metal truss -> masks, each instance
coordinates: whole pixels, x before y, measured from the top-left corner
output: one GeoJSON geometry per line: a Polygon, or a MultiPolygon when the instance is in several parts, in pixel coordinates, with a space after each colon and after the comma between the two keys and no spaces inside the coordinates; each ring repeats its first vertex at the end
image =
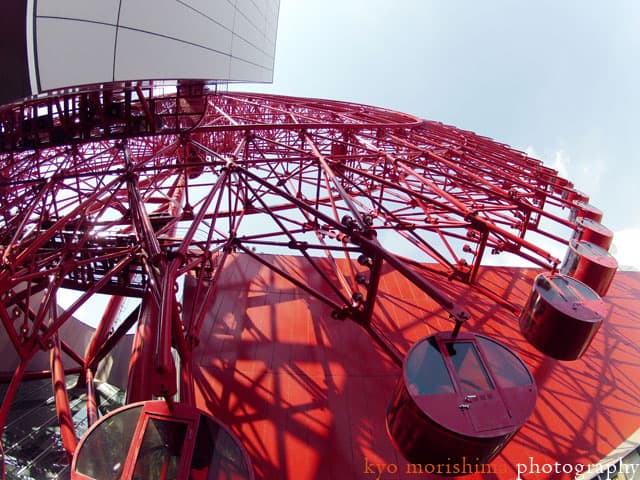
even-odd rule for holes
{"type": "MultiPolygon", "coordinates": [[[[177,297],[177,282],[187,273],[197,278],[196,299],[204,300],[216,295],[217,280],[229,257],[241,253],[249,255],[330,307],[335,318],[350,318],[361,324],[398,362],[397,353],[378,336],[372,320],[382,265],[394,267],[438,302],[459,326],[469,315],[423,272],[440,274],[443,281],[477,282],[477,270],[487,255],[509,252],[550,270],[560,262],[528,237],[532,232],[562,243],[567,241],[540,224],[542,220],[572,228],[572,224],[556,215],[577,193],[555,171],[523,153],[470,132],[385,109],[333,101],[250,94],[209,92],[197,86],[160,96],[151,87],[68,94],[4,108],[0,113],[0,320],[20,360],[0,409],[0,429],[4,428],[11,402],[22,379],[29,375],[28,364],[38,350],[51,351],[51,377],[63,387],[65,373],[60,360],[62,350],[74,360],[87,388],[89,421],[97,419],[92,379],[98,364],[139,319],[138,339],[145,328],[151,332],[132,361],[130,378],[150,377],[150,381],[131,383],[130,402],[157,396],[171,397],[177,390],[171,347],[180,353],[181,401],[193,401],[191,350],[197,345],[206,311],[196,308],[186,319],[177,297]],[[61,326],[97,292],[113,295],[86,352],[75,352],[59,334],[61,326]],[[314,280],[273,265],[260,253],[293,254],[304,258],[318,272],[314,280]],[[64,288],[83,292],[79,299],[61,314],[56,307],[59,290],[64,288]],[[142,297],[142,306],[124,320],[116,317],[125,297],[142,297]],[[154,315],[138,315],[145,309],[154,315]]],[[[71,455],[76,444],[64,388],[55,395],[66,448],[71,455]]]]}

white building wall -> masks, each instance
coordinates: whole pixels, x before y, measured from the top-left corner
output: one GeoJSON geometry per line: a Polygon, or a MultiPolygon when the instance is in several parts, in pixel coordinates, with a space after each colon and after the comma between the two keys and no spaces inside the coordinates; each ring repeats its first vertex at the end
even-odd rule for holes
{"type": "Polygon", "coordinates": [[[272,82],[279,0],[38,0],[33,7],[33,40],[28,43],[34,60],[29,73],[38,92],[92,84],[141,80],[164,80],[195,79],[227,81],[272,82]]]}

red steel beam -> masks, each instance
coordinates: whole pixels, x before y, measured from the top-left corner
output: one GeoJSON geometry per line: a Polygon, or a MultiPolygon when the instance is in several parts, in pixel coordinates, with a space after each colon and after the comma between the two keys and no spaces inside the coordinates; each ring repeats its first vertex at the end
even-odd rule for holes
{"type": "Polygon", "coordinates": [[[52,381],[57,414],[63,446],[70,461],[71,460],[78,442],[73,422],[72,414],[69,403],[65,379],[65,373],[63,364],[59,338],[57,334],[51,339],[53,344],[50,350],[50,361],[52,376],[52,381]]]}

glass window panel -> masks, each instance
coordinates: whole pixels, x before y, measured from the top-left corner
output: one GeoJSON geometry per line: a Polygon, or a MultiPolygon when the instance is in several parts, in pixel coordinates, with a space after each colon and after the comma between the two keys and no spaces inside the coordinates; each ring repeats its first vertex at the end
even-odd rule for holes
{"type": "Polygon", "coordinates": [[[413,349],[407,363],[407,372],[408,386],[410,393],[418,395],[427,395],[436,394],[453,393],[455,389],[452,381],[434,337],[430,337],[422,342],[413,349]]]}
{"type": "Polygon", "coordinates": [[[187,424],[180,422],[162,420],[155,418],[149,418],[140,448],[134,469],[133,480],[177,480],[182,447],[186,436],[187,424]]]}
{"type": "Polygon", "coordinates": [[[101,480],[115,480],[120,479],[132,439],[142,408],[138,406],[123,411],[105,420],[89,434],[77,456],[76,471],[90,477],[101,480]]]}
{"type": "Polygon", "coordinates": [[[490,390],[494,388],[487,372],[483,365],[473,344],[469,342],[451,342],[447,344],[447,351],[453,364],[455,373],[464,393],[490,390]]]}
{"type": "Polygon", "coordinates": [[[490,339],[477,336],[477,340],[482,350],[492,372],[493,377],[501,388],[532,385],[533,380],[526,366],[509,350],[505,347],[490,339]]]}
{"type": "Polygon", "coordinates": [[[242,452],[236,441],[226,430],[206,416],[202,416],[199,425],[190,473],[190,480],[197,480],[232,479],[238,480],[251,478],[242,452]]]}

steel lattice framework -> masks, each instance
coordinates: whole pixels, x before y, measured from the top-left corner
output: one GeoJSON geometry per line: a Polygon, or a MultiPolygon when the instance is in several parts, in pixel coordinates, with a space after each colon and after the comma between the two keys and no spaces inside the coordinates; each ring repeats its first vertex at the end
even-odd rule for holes
{"type": "MultiPolygon", "coordinates": [[[[364,326],[380,344],[372,318],[382,263],[391,265],[436,300],[459,325],[468,314],[435,283],[419,273],[421,268],[441,275],[442,282],[453,280],[474,284],[480,263],[491,253],[509,252],[551,270],[560,262],[530,238],[534,233],[565,244],[567,240],[550,232],[543,222],[574,228],[571,223],[557,215],[557,210],[571,204],[572,185],[536,159],[474,133],[380,108],[332,101],[251,94],[179,90],[176,94],[159,96],[151,89],[138,88],[62,95],[6,108],[0,114],[0,284],[2,325],[20,359],[0,411],[0,429],[4,428],[11,401],[36,351],[51,350],[53,380],[65,380],[60,357],[62,350],[78,363],[76,370],[87,383],[90,422],[96,419],[91,379],[99,362],[135,323],[138,315],[117,319],[122,297],[138,297],[158,313],[151,336],[130,371],[131,378],[152,377],[150,383],[130,383],[129,401],[171,395],[176,391],[172,345],[181,356],[182,401],[190,401],[194,393],[189,357],[198,340],[205,312],[194,308],[190,318],[184,318],[177,294],[177,280],[189,273],[197,279],[197,297],[204,299],[216,295],[216,279],[230,255],[241,252],[256,259],[330,307],[336,318],[351,318],[364,326]],[[113,295],[86,353],[74,351],[58,333],[62,325],[97,292],[113,295]],[[322,261],[334,267],[331,275],[318,265],[314,281],[270,265],[259,252],[296,254],[314,266],[322,261]],[[84,292],[63,314],[56,310],[58,292],[63,288],[84,292]],[[333,294],[322,293],[315,282],[326,282],[333,294]]],[[[56,397],[65,447],[71,452],[76,443],[63,388],[56,397]]],[[[490,296],[488,288],[476,286],[490,296]]]]}

